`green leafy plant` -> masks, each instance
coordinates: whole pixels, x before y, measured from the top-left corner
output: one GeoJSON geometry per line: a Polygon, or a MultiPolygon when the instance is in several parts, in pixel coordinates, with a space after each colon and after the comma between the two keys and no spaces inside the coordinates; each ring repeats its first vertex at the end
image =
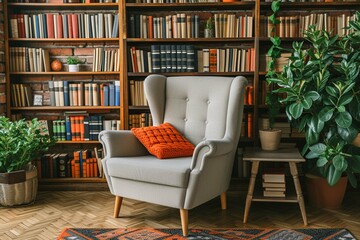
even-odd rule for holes
{"type": "Polygon", "coordinates": [[[278,89],[273,92],[286,94],[285,98],[280,101],[286,106],[286,113],[289,120],[301,131],[305,132],[306,143],[302,152],[308,161],[311,170],[315,170],[320,175],[326,178],[330,186],[337,183],[342,175],[346,174],[353,187],[357,187],[357,181],[354,173],[360,173],[360,149],[351,144],[359,132],[360,122],[360,53],[359,49],[360,41],[360,13],[356,12],[356,21],[351,21],[349,29],[353,32],[339,39],[338,35],[332,36],[328,31],[316,30],[315,26],[311,26],[305,33],[306,44],[302,42],[293,42],[292,47],[292,54],[288,63],[281,73],[275,74],[269,81],[278,85],[278,89]]]}
{"type": "Polygon", "coordinates": [[[206,22],[205,26],[205,30],[206,29],[212,30],[214,27],[212,17],[209,17],[206,22]]]}
{"type": "Polygon", "coordinates": [[[7,117],[0,117],[0,172],[10,172],[24,169],[26,165],[43,153],[47,151],[49,147],[55,144],[55,139],[47,134],[46,133],[46,129],[43,122],[33,119],[30,121],[21,120],[12,122],[7,117]]]}
{"type": "Polygon", "coordinates": [[[72,65],[74,65],[84,63],[76,56],[68,56],[66,60],[67,64],[72,65]]]}
{"type": "MultiPolygon", "coordinates": [[[[266,79],[268,84],[271,84],[270,78],[272,78],[276,72],[275,64],[277,57],[278,59],[281,55],[282,48],[280,47],[281,43],[281,40],[279,36],[277,36],[277,25],[280,24],[280,20],[276,18],[278,13],[280,9],[281,0],[276,0],[272,2],[271,8],[273,13],[270,15],[269,20],[272,25],[271,32],[271,36],[270,38],[272,45],[269,49],[267,54],[270,58],[268,63],[267,70],[266,79]]],[[[269,129],[273,129],[276,117],[279,115],[281,107],[279,100],[278,94],[272,91],[268,91],[266,96],[265,103],[267,105],[268,109],[269,125],[269,129]]]]}

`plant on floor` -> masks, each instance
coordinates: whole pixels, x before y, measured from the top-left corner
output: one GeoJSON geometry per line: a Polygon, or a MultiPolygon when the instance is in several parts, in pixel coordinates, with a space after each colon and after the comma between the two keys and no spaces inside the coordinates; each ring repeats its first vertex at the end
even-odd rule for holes
{"type": "Polygon", "coordinates": [[[292,44],[293,51],[289,61],[281,73],[276,73],[269,81],[276,84],[279,88],[273,92],[286,94],[286,98],[280,100],[286,107],[286,113],[289,120],[301,131],[305,132],[306,143],[302,152],[310,164],[311,169],[327,179],[328,184],[334,186],[345,173],[353,187],[357,187],[357,180],[353,173],[360,173],[360,149],[351,144],[359,132],[360,122],[360,53],[359,49],[360,43],[360,13],[356,12],[356,21],[349,22],[350,33],[341,38],[337,35],[332,36],[329,32],[322,30],[316,30],[316,26],[310,26],[309,30],[305,31],[305,38],[307,42],[296,42],[292,44]]]}
{"type": "Polygon", "coordinates": [[[47,151],[49,147],[55,145],[55,138],[46,134],[47,130],[44,125],[44,122],[33,119],[30,121],[23,120],[15,121],[11,121],[5,117],[0,117],[0,173],[11,172],[25,169],[26,165],[38,157],[43,153],[47,151]]]}

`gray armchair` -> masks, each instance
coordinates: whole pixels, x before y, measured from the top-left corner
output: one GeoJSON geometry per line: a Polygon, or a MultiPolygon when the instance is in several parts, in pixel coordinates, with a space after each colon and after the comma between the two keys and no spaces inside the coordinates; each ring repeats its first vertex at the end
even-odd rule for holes
{"type": "Polygon", "coordinates": [[[195,76],[177,77],[167,77],[159,75],[150,75],[145,80],[144,87],[155,126],[168,121],[191,142],[196,146],[192,157],[184,157],[160,160],[149,154],[147,150],[130,131],[101,131],[99,138],[105,150],[106,155],[102,162],[105,174],[111,193],[116,196],[114,213],[114,217],[118,217],[123,198],[130,198],[180,209],[181,223],[184,237],[188,235],[188,210],[221,195],[221,208],[226,210],[226,192],[229,186],[234,158],[239,139],[243,114],[244,94],[247,82],[244,77],[195,76]]]}

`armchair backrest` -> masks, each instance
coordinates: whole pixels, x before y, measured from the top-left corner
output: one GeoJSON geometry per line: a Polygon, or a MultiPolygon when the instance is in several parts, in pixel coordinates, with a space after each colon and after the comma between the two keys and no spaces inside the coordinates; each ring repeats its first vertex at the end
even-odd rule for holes
{"type": "Polygon", "coordinates": [[[145,92],[153,119],[154,125],[158,125],[164,122],[169,122],[190,141],[195,145],[204,140],[209,139],[221,139],[225,137],[238,142],[240,134],[244,102],[244,94],[247,82],[244,77],[197,76],[167,77],[159,75],[149,75],[145,81],[145,92]]]}

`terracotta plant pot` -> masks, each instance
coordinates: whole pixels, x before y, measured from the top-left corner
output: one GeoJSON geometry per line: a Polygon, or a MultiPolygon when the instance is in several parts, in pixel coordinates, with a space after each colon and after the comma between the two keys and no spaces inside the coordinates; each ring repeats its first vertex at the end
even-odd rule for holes
{"type": "Polygon", "coordinates": [[[263,150],[269,150],[269,151],[278,149],[280,144],[281,136],[282,131],[278,129],[273,129],[271,130],[259,130],[259,134],[260,138],[261,146],[263,150]]]}
{"type": "Polygon", "coordinates": [[[309,201],[312,206],[319,208],[336,209],[340,208],[344,197],[347,185],[347,177],[341,177],[338,183],[334,186],[330,186],[325,178],[320,177],[309,174],[306,174],[306,183],[307,191],[308,195],[307,196],[309,201]]]}

